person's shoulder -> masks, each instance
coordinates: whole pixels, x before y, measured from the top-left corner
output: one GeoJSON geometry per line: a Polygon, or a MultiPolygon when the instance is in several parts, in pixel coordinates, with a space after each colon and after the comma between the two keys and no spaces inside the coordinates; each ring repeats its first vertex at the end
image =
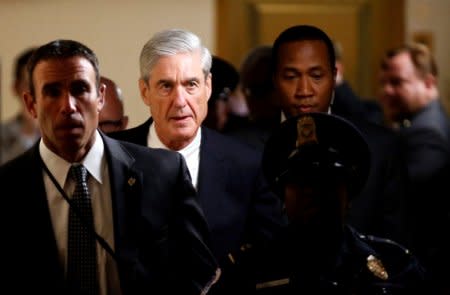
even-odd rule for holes
{"type": "Polygon", "coordinates": [[[142,129],[141,125],[140,125],[127,129],[116,131],[111,132],[107,133],[107,135],[113,138],[119,139],[123,138],[127,138],[128,135],[136,132],[142,129]]]}
{"type": "Polygon", "coordinates": [[[10,179],[22,181],[27,178],[26,173],[32,173],[38,165],[39,157],[37,153],[37,148],[33,147],[14,157],[8,160],[0,165],[0,175],[1,180],[10,179]]]}
{"type": "Polygon", "coordinates": [[[414,115],[409,122],[409,128],[401,128],[412,137],[417,136],[414,134],[428,134],[436,138],[445,140],[447,144],[450,140],[450,117],[448,112],[444,108],[440,101],[432,101],[425,107],[414,115]]]}
{"type": "Polygon", "coordinates": [[[150,117],[148,120],[134,127],[133,127],[123,130],[111,132],[106,134],[109,137],[116,139],[135,143],[142,144],[143,144],[142,140],[146,140],[152,120],[150,117]]]}
{"type": "Polygon", "coordinates": [[[357,232],[355,233],[356,237],[362,241],[367,244],[378,252],[380,252],[385,255],[388,254],[391,256],[395,256],[399,255],[403,256],[413,256],[410,250],[401,244],[397,242],[390,239],[371,235],[362,234],[357,232]]]}
{"type": "Polygon", "coordinates": [[[364,248],[368,249],[368,254],[366,258],[366,262],[367,270],[371,272],[374,276],[387,281],[397,280],[398,282],[411,285],[415,283],[411,279],[417,279],[418,284],[426,279],[426,270],[419,261],[417,257],[410,249],[399,243],[390,239],[371,235],[362,234],[353,229],[354,237],[360,241],[364,248]],[[386,271],[385,278],[383,275],[380,271],[386,271]]]}
{"type": "Polygon", "coordinates": [[[256,149],[244,143],[230,135],[221,133],[211,129],[207,127],[202,126],[202,136],[204,136],[206,141],[210,143],[216,143],[214,147],[218,148],[221,146],[225,145],[233,150],[237,150],[244,153],[248,152],[251,153],[255,151],[256,149]]]}
{"type": "Polygon", "coordinates": [[[21,155],[17,157],[9,160],[5,162],[0,165],[0,173],[2,176],[4,171],[5,172],[5,176],[9,174],[10,174],[11,171],[14,171],[18,169],[22,169],[19,167],[24,167],[24,159],[23,155],[21,155]]]}
{"type": "Polygon", "coordinates": [[[390,239],[371,235],[361,234],[352,228],[354,241],[358,245],[360,253],[364,253],[365,261],[365,270],[372,286],[375,287],[383,285],[386,289],[395,291],[404,290],[410,291],[414,290],[421,292],[427,288],[428,275],[426,270],[422,265],[416,255],[403,245],[390,239]]]}
{"type": "Polygon", "coordinates": [[[3,146],[7,146],[12,144],[12,142],[17,141],[20,135],[21,131],[21,127],[20,120],[16,117],[15,117],[0,123],[0,141],[3,148],[3,146]]]}
{"type": "Polygon", "coordinates": [[[214,130],[210,129],[206,127],[202,127],[202,134],[205,138],[204,140],[211,149],[215,149],[222,150],[223,153],[232,153],[238,155],[244,156],[248,155],[261,156],[262,152],[254,147],[246,144],[230,135],[220,133],[214,130]]]}
{"type": "Polygon", "coordinates": [[[374,252],[378,253],[384,257],[391,257],[396,258],[404,256],[407,257],[412,257],[414,256],[408,248],[397,242],[391,239],[368,234],[365,234],[360,232],[351,226],[347,224],[347,229],[353,239],[358,240],[363,247],[369,249],[369,252],[374,252]]]}
{"type": "Polygon", "coordinates": [[[384,125],[372,122],[368,120],[354,118],[347,119],[352,122],[361,132],[366,139],[368,143],[372,150],[375,148],[391,148],[402,144],[401,138],[398,133],[384,125]]]}
{"type": "Polygon", "coordinates": [[[355,126],[361,130],[361,132],[368,134],[375,134],[387,136],[395,136],[395,132],[389,128],[379,123],[376,123],[372,121],[365,119],[354,117],[349,117],[348,120],[352,122],[355,126]]]}
{"type": "Polygon", "coordinates": [[[137,160],[151,159],[159,162],[163,162],[168,160],[172,158],[176,160],[182,156],[177,152],[160,148],[153,148],[142,145],[124,140],[112,138],[108,136],[104,136],[104,140],[108,147],[111,152],[117,155],[118,147],[124,152],[137,160]]]}

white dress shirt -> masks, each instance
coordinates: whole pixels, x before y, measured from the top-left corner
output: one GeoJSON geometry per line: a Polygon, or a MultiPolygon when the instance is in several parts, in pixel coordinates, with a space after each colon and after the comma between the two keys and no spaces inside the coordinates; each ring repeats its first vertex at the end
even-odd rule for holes
{"type": "MultiPolygon", "coordinates": [[[[88,180],[88,184],[91,198],[95,228],[96,232],[114,249],[114,235],[110,181],[107,162],[104,153],[104,144],[98,132],[96,130],[95,142],[81,163],[88,171],[90,176],[88,180]]],[[[48,175],[44,172],[44,181],[51,218],[58,248],[60,261],[67,272],[67,252],[68,226],[69,204],[59,192],[57,188],[48,175]]],[[[114,260],[101,245],[97,242],[97,253],[100,293],[102,295],[117,294],[121,294],[117,265],[114,260]]],[[[71,164],[50,150],[41,139],[39,146],[39,151],[43,161],[58,183],[64,190],[70,198],[74,192],[75,186],[75,181],[67,177],[71,164]]]]}
{"type": "MultiPolygon", "coordinates": [[[[199,161],[200,155],[201,133],[201,126],[198,130],[196,135],[194,139],[189,145],[182,149],[177,151],[182,154],[185,160],[192,179],[193,186],[197,189],[198,179],[199,161]]],[[[155,127],[153,122],[153,124],[151,124],[147,140],[147,147],[157,148],[170,149],[163,144],[156,133],[155,127]]]]}

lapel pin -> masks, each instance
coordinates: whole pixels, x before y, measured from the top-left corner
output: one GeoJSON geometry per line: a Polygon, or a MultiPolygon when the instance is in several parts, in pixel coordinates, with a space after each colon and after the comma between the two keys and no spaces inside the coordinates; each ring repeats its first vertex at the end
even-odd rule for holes
{"type": "Polygon", "coordinates": [[[128,184],[129,186],[133,186],[135,184],[136,180],[135,178],[131,177],[128,179],[128,184]]]}

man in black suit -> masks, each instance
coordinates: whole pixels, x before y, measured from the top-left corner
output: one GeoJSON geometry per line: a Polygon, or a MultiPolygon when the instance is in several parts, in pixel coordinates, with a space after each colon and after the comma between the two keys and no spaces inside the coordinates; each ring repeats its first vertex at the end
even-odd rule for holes
{"type": "MultiPolygon", "coordinates": [[[[78,42],[70,40],[55,40],[38,48],[29,61],[30,90],[23,95],[29,114],[38,119],[42,137],[37,144],[22,155],[0,168],[1,187],[15,193],[2,202],[1,229],[3,236],[1,258],[3,271],[2,288],[6,286],[15,293],[70,294],[166,294],[170,291],[180,294],[204,294],[217,279],[220,271],[208,247],[209,232],[202,212],[196,201],[196,196],[184,159],[175,152],[145,148],[109,138],[97,130],[99,113],[104,103],[105,87],[100,81],[97,57],[91,49],[78,42]],[[82,247],[90,240],[95,255],[89,267],[93,268],[91,280],[95,282],[91,293],[83,292],[85,281],[76,279],[85,272],[75,270],[74,276],[69,276],[69,265],[80,254],[69,252],[72,220],[78,221],[80,231],[84,232],[82,247]],[[91,196],[83,199],[84,204],[76,203],[75,182],[67,173],[73,164],[87,171],[88,180],[82,184],[91,196]],[[84,213],[84,208],[91,208],[90,213],[84,213]]],[[[78,260],[86,260],[84,254],[78,260]]]]}
{"type": "MultiPolygon", "coordinates": [[[[330,112],[336,80],[335,55],[332,41],[325,32],[316,27],[307,25],[299,25],[288,28],[277,37],[272,48],[273,76],[275,88],[282,108],[282,115],[287,118],[308,112],[330,112]]],[[[400,151],[401,146],[395,135],[386,128],[361,120],[351,119],[356,126],[362,131],[369,145],[372,155],[371,166],[367,182],[361,192],[352,199],[351,207],[348,213],[348,222],[358,230],[365,233],[390,238],[409,246],[409,237],[405,208],[405,182],[406,174],[400,151]]]]}
{"type": "Polygon", "coordinates": [[[449,266],[450,260],[447,253],[450,245],[450,203],[449,199],[450,193],[450,127],[447,113],[440,99],[437,85],[438,69],[430,50],[424,44],[408,44],[387,51],[381,62],[380,75],[380,93],[379,100],[382,105],[387,124],[393,128],[405,142],[404,154],[406,154],[412,212],[414,219],[414,248],[426,266],[433,270],[436,283],[446,289],[443,293],[448,294],[450,290],[448,282],[450,275],[449,266]]]}
{"type": "Polygon", "coordinates": [[[217,292],[224,291],[224,286],[231,273],[227,272],[227,265],[232,265],[237,259],[235,255],[244,244],[252,244],[267,241],[285,221],[280,210],[280,201],[268,189],[260,168],[261,162],[261,152],[252,149],[243,144],[201,125],[207,114],[207,102],[211,94],[211,55],[195,34],[184,30],[173,29],[158,32],[144,45],[140,57],[141,76],[139,83],[141,95],[146,105],[150,107],[151,117],[146,122],[134,128],[113,134],[110,136],[146,146],[163,148],[177,151],[185,157],[192,179],[193,185],[197,188],[199,202],[206,216],[211,232],[212,250],[223,269],[223,280],[219,281],[217,292]]]}

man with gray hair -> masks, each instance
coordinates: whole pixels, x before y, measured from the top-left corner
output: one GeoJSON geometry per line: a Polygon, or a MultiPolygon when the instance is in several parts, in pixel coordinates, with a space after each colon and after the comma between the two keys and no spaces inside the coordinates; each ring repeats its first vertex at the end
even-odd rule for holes
{"type": "Polygon", "coordinates": [[[150,110],[151,116],[146,122],[134,128],[114,133],[110,136],[147,146],[162,148],[177,151],[185,157],[195,187],[198,193],[199,202],[205,214],[211,233],[212,250],[222,268],[222,278],[212,289],[213,293],[226,293],[228,282],[232,281],[234,273],[231,269],[241,252],[255,243],[262,243],[270,239],[285,222],[285,218],[281,215],[280,202],[274,194],[269,191],[261,169],[261,153],[243,144],[201,125],[207,114],[207,104],[212,88],[210,68],[212,59],[209,50],[203,46],[199,37],[189,31],[177,29],[171,29],[156,33],[143,47],[140,57],[140,67],[141,75],[139,82],[141,97],[150,110]]]}

